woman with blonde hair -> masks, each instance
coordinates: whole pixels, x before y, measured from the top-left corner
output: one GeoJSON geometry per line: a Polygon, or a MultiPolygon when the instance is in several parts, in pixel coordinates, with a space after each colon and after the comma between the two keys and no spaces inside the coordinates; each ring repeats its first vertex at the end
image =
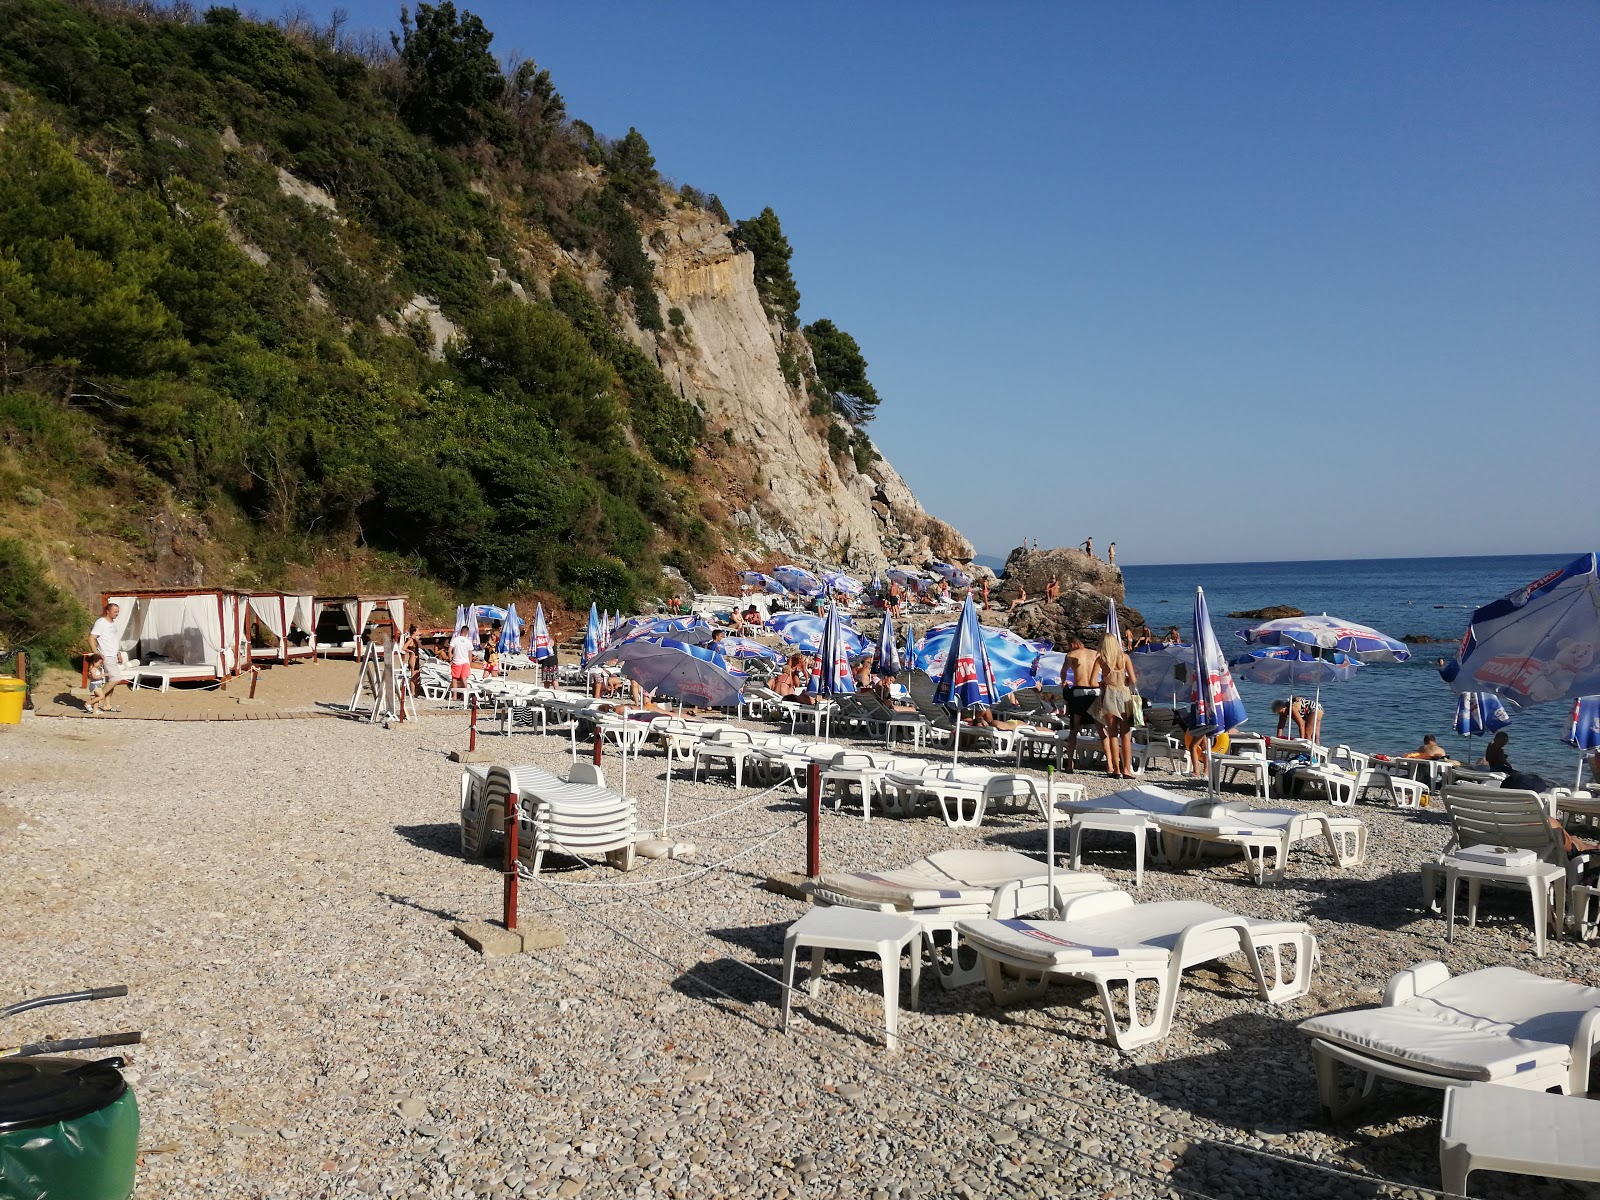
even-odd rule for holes
{"type": "Polygon", "coordinates": [[[1108,774],[1115,778],[1134,779],[1131,769],[1131,740],[1133,693],[1136,677],[1131,661],[1116,637],[1108,633],[1102,637],[1097,662],[1101,671],[1102,687],[1100,699],[1096,703],[1093,714],[1102,728],[1102,738],[1108,774]]]}

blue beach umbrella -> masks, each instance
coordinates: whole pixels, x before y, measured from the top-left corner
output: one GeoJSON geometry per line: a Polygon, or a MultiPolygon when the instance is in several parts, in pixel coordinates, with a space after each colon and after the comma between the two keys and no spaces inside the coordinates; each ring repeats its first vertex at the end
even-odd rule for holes
{"type": "Polygon", "coordinates": [[[643,636],[667,636],[691,643],[702,643],[709,640],[711,630],[709,625],[696,615],[674,617],[654,616],[639,616],[628,618],[616,627],[610,640],[611,644],[643,636]],[[686,636],[690,634],[705,636],[686,636]]]}
{"type": "Polygon", "coordinates": [[[822,582],[811,572],[795,565],[785,565],[774,568],[772,574],[786,589],[799,595],[810,596],[820,593],[823,589],[822,582]]]}
{"type": "Polygon", "coordinates": [[[1308,615],[1272,620],[1238,632],[1239,637],[1251,644],[1274,646],[1297,646],[1310,649],[1340,650],[1363,662],[1406,662],[1412,655],[1406,644],[1367,626],[1341,620],[1326,614],[1308,615]]]}
{"type": "Polygon", "coordinates": [[[1118,619],[1116,602],[1114,598],[1108,598],[1108,613],[1106,621],[1106,631],[1120,646],[1121,642],[1121,633],[1118,619]]]}
{"type": "Polygon", "coordinates": [[[1194,610],[1195,642],[1193,648],[1191,699],[1189,711],[1189,729],[1214,734],[1237,728],[1246,720],[1247,713],[1212,627],[1203,589],[1197,586],[1194,610]]]}
{"type": "Polygon", "coordinates": [[[473,604],[468,607],[467,618],[471,639],[474,647],[481,647],[482,641],[479,625],[480,615],[480,606],[473,604]]]}
{"type": "Polygon", "coordinates": [[[1472,738],[1495,733],[1511,724],[1512,718],[1499,697],[1491,693],[1468,692],[1458,695],[1454,724],[1454,731],[1468,739],[1467,762],[1472,763],[1472,738]]]}
{"type": "Polygon", "coordinates": [[[912,624],[908,619],[907,626],[907,634],[903,653],[901,659],[903,670],[911,670],[915,665],[914,661],[915,655],[915,631],[912,624]]]}
{"type": "Polygon", "coordinates": [[[1176,709],[1178,696],[1189,692],[1194,670],[1194,646],[1182,643],[1164,643],[1136,649],[1129,654],[1137,679],[1137,689],[1144,698],[1154,703],[1166,697],[1176,709]]]}
{"type": "Polygon", "coordinates": [[[781,594],[787,591],[781,582],[769,575],[755,571],[745,571],[740,573],[741,580],[752,587],[759,588],[769,593],[781,594]]]}
{"type": "Polygon", "coordinates": [[[896,641],[893,619],[886,610],[882,618],[873,667],[877,674],[885,676],[898,675],[902,669],[902,665],[896,641]]]}
{"type": "Polygon", "coordinates": [[[582,659],[585,667],[589,666],[592,660],[601,650],[601,627],[599,614],[596,606],[592,601],[588,623],[586,627],[582,659]]]}
{"type": "Polygon", "coordinates": [[[1589,553],[1500,599],[1475,610],[1455,658],[1440,673],[1454,692],[1487,691],[1498,695],[1515,710],[1549,702],[1563,702],[1600,692],[1600,579],[1595,554],[1589,553]]]}
{"type": "Polygon", "coordinates": [[[964,572],[952,565],[941,561],[933,561],[929,566],[930,570],[950,583],[952,587],[962,588],[971,586],[971,578],[964,572]]]}
{"type": "Polygon", "coordinates": [[[618,664],[624,676],[639,683],[645,691],[709,707],[737,707],[741,702],[742,681],[730,671],[723,655],[706,647],[693,645],[665,637],[632,638],[597,653],[592,665],[618,664]]]}
{"type": "Polygon", "coordinates": [[[1033,666],[1033,677],[1036,684],[1042,687],[1061,687],[1066,676],[1071,674],[1065,664],[1066,656],[1064,652],[1047,651],[1038,655],[1033,666]]]}
{"type": "Polygon", "coordinates": [[[860,595],[865,589],[865,585],[860,581],[852,576],[839,572],[826,572],[822,577],[822,581],[827,590],[841,593],[852,596],[860,595]]]}
{"type": "Polygon", "coordinates": [[[1566,742],[1580,752],[1574,790],[1581,788],[1584,759],[1587,753],[1600,747],[1600,695],[1578,697],[1574,702],[1571,722],[1566,742]]]}
{"type": "Polygon", "coordinates": [[[536,603],[536,612],[529,641],[529,654],[536,661],[542,661],[553,656],[555,651],[541,603],[536,603]]]}
{"type": "Polygon", "coordinates": [[[934,704],[954,705],[957,711],[954,735],[952,762],[958,761],[961,711],[975,705],[992,705],[999,699],[993,673],[973,602],[969,593],[965,600],[955,628],[950,649],[946,655],[933,695],[934,704]]]}
{"type": "Polygon", "coordinates": [[[1324,684],[1349,681],[1362,666],[1361,662],[1341,651],[1317,652],[1294,646],[1260,646],[1230,659],[1230,665],[1238,676],[1263,684],[1310,688],[1319,688],[1324,684]]]}
{"type": "MultiPolygon", "coordinates": [[[[779,614],[789,619],[774,626],[782,639],[803,653],[816,654],[821,652],[827,619],[811,614],[779,614]]],[[[855,629],[841,620],[839,636],[851,657],[858,656],[871,650],[873,644],[855,629]]]]}
{"type": "MultiPolygon", "coordinates": [[[[1050,642],[1025,640],[1008,628],[983,626],[979,624],[978,632],[986,651],[994,684],[1000,696],[1035,686],[1036,679],[1034,666],[1040,655],[1052,649],[1050,642]]],[[[932,676],[942,674],[960,624],[960,620],[931,627],[917,643],[909,664],[932,676]]]]}
{"type": "Polygon", "coordinates": [[[885,575],[892,581],[897,582],[904,586],[912,585],[920,580],[918,573],[905,568],[889,568],[885,575]]]}
{"type": "Polygon", "coordinates": [[[503,653],[515,653],[521,649],[521,629],[522,623],[516,612],[515,603],[508,605],[502,625],[497,648],[503,653]]]}
{"type": "Polygon", "coordinates": [[[830,602],[825,620],[817,662],[808,681],[807,692],[813,695],[853,694],[856,690],[850,667],[850,651],[843,635],[846,628],[840,620],[836,604],[830,602]]]}

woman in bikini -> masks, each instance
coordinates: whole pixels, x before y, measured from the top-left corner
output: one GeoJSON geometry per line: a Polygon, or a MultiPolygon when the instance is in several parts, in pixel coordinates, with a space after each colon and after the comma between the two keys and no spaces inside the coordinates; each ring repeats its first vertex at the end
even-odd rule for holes
{"type": "Polygon", "coordinates": [[[1117,638],[1108,633],[1103,636],[1097,661],[1102,679],[1101,695],[1095,706],[1094,715],[1102,728],[1102,737],[1108,776],[1131,779],[1131,731],[1130,710],[1136,677],[1133,666],[1117,638]]]}

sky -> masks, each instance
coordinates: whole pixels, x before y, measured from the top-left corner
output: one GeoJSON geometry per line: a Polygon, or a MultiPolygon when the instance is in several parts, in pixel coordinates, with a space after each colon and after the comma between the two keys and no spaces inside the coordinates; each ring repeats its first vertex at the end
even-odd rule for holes
{"type": "MultiPolygon", "coordinates": [[[[805,323],[827,316],[858,339],[883,402],[869,432],[928,509],[966,532],[980,553],[1003,554],[1027,537],[1047,546],[1117,541],[1119,563],[1570,552],[1600,546],[1600,3],[1240,3],[508,3],[468,0],[504,56],[516,50],[550,70],[570,112],[611,137],[639,128],[666,177],[718,194],[735,220],[774,207],[790,242],[805,323]]],[[[398,5],[345,0],[351,28],[396,28],[398,5]]]]}

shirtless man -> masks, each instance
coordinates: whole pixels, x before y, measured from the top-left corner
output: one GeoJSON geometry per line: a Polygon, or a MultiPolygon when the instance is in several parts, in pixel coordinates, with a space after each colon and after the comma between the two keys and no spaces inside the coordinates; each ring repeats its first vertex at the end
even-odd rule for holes
{"type": "Polygon", "coordinates": [[[1061,588],[1057,577],[1052,575],[1045,588],[1045,595],[1047,602],[1053,602],[1060,597],[1061,588]]]}
{"type": "MultiPolygon", "coordinates": [[[[1063,688],[1069,721],[1069,740],[1075,747],[1077,735],[1081,726],[1095,724],[1089,710],[1101,695],[1101,669],[1100,656],[1097,652],[1086,648],[1081,640],[1075,637],[1069,640],[1064,665],[1063,676],[1070,672],[1074,683],[1063,688]]],[[[1064,769],[1069,772],[1075,771],[1075,762],[1069,759],[1064,769]]]]}

